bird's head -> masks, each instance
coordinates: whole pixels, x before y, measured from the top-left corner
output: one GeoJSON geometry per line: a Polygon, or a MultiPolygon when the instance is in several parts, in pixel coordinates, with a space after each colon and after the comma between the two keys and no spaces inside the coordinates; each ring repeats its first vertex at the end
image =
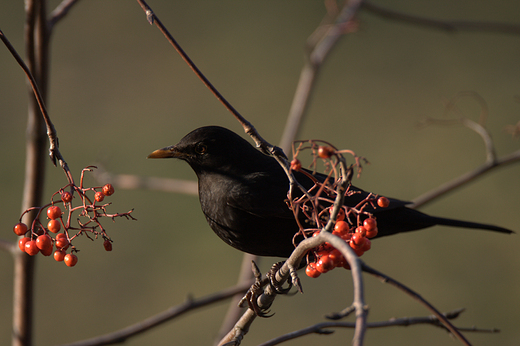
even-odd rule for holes
{"type": "Polygon", "coordinates": [[[189,133],[175,145],[156,150],[149,155],[148,158],[175,158],[187,161],[196,173],[216,171],[221,172],[229,172],[237,174],[249,173],[260,169],[272,160],[263,154],[243,138],[231,131],[225,128],[216,126],[208,126],[199,128],[189,133]]]}

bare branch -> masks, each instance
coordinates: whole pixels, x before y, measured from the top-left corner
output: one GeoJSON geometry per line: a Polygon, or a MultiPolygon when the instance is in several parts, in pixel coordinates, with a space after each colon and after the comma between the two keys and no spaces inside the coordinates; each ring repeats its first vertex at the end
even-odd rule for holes
{"type": "Polygon", "coordinates": [[[458,21],[443,20],[412,15],[407,14],[382,7],[373,3],[370,1],[365,1],[362,8],[373,14],[380,16],[386,19],[394,20],[410,24],[448,31],[451,32],[468,31],[494,32],[499,33],[519,35],[520,33],[520,25],[494,22],[474,21],[456,20],[458,21]]]}
{"type": "Polygon", "coordinates": [[[79,2],[79,0],[64,0],[52,11],[48,20],[48,27],[51,32],[53,28],[55,24],[56,24],[62,19],[66,16],[73,6],[79,2]]]}
{"type": "Polygon", "coordinates": [[[238,293],[247,291],[252,282],[246,282],[239,285],[233,286],[223,290],[198,299],[188,298],[185,303],[172,307],[165,311],[135,324],[114,332],[90,339],[63,345],[61,346],[98,346],[124,342],[129,338],[147,331],[150,329],[183,315],[198,308],[202,307],[230,298],[238,293]]]}

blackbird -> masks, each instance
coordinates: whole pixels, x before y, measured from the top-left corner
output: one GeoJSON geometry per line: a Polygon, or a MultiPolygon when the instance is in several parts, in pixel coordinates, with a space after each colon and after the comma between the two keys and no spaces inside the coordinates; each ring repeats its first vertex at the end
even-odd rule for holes
{"type": "MultiPolygon", "coordinates": [[[[195,172],[198,178],[199,197],[202,210],[211,228],[223,241],[241,251],[261,256],[289,257],[294,249],[293,238],[299,229],[293,212],[286,203],[290,180],[275,158],[264,154],[240,136],[225,128],[216,126],[208,126],[196,129],[188,134],[176,145],[159,149],[150,154],[147,158],[176,158],[186,161],[195,172]]],[[[364,210],[373,214],[377,221],[379,237],[440,225],[488,230],[505,233],[514,233],[508,229],[491,225],[430,216],[405,206],[410,203],[390,198],[390,205],[386,208],[373,208],[369,206],[364,210]]],[[[351,185],[350,190],[356,192],[345,197],[344,205],[353,208],[370,194],[351,185]]],[[[300,184],[307,188],[312,187],[314,183],[305,173],[294,171],[294,175],[300,184]]],[[[324,181],[326,176],[321,174],[307,171],[320,181],[324,181]]]]}

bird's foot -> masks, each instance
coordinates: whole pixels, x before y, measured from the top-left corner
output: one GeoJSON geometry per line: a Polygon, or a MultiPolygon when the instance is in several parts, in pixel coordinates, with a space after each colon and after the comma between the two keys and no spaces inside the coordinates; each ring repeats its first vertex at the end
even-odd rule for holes
{"type": "Polygon", "coordinates": [[[287,288],[283,288],[284,283],[277,280],[276,278],[276,274],[283,265],[286,262],[280,262],[273,264],[270,270],[266,275],[268,279],[270,284],[278,294],[288,294],[293,285],[291,281],[288,278],[287,282],[289,286],[287,288]]]}
{"type": "Polygon", "coordinates": [[[269,306],[265,307],[259,307],[258,299],[264,291],[264,287],[271,283],[268,278],[263,279],[260,271],[258,267],[254,261],[252,262],[253,272],[255,277],[255,281],[249,289],[243,298],[239,301],[239,307],[245,307],[246,302],[249,308],[254,311],[257,316],[267,318],[272,316],[275,314],[269,314],[269,306]]]}

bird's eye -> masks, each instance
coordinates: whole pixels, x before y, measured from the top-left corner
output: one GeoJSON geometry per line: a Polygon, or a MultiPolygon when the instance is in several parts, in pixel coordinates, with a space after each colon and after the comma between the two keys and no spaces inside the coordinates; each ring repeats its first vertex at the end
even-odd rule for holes
{"type": "Polygon", "coordinates": [[[207,150],[207,146],[201,143],[198,143],[195,148],[195,151],[199,154],[204,154],[207,150]]]}

